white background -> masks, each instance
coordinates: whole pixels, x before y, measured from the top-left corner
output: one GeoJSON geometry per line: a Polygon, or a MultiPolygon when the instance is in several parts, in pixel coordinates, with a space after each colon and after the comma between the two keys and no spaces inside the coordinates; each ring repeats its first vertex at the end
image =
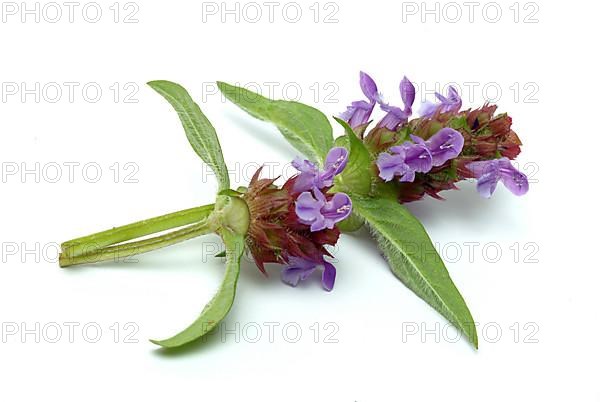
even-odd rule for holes
{"type": "Polygon", "coordinates": [[[222,3],[138,1],[134,24],[122,21],[136,7],[119,3],[118,23],[110,2],[100,2],[103,13],[97,24],[83,18],[81,2],[69,23],[68,8],[61,3],[62,19],[54,23],[56,8],[39,3],[39,19],[4,3],[0,27],[1,49],[0,158],[3,168],[0,217],[2,260],[0,271],[0,374],[3,400],[195,400],[326,401],[451,400],[475,401],[536,400],[598,401],[597,366],[600,357],[596,251],[597,159],[597,4],[593,2],[477,3],[470,17],[468,5],[438,3],[438,14],[422,14],[436,3],[321,1],[298,1],[295,6],[281,1],[269,22],[268,7],[259,1],[262,18],[255,23],[257,6],[238,3],[239,15],[224,15],[222,3]],[[475,352],[464,339],[452,342],[456,332],[434,311],[395,279],[366,233],[342,237],[336,254],[338,274],[334,292],[323,292],[316,277],[293,289],[278,282],[279,266],[271,266],[266,280],[249,260],[244,261],[236,301],[225,323],[228,330],[176,353],[163,353],[146,339],[170,336],[193,320],[219,284],[223,262],[213,257],[216,238],[202,238],[139,257],[136,262],[58,269],[55,243],[96,231],[212,201],[216,183],[191,150],[172,107],[143,83],[159,78],[178,82],[187,87],[216,127],[236,186],[245,184],[257,163],[273,163],[272,174],[279,174],[296,153],[270,125],[255,121],[213,91],[216,79],[250,86],[275,97],[299,98],[332,116],[362,96],[357,83],[360,69],[370,72],[390,101],[399,102],[398,83],[405,73],[423,93],[450,82],[458,83],[467,107],[476,107],[500,88],[499,111],[509,111],[524,145],[518,161],[533,181],[528,195],[517,199],[501,186],[490,200],[479,198],[473,183],[461,183],[461,191],[447,192],[445,202],[428,199],[410,205],[441,250],[451,274],[479,324],[480,350],[475,352]],[[71,100],[65,82],[77,83],[71,100]],[[267,323],[277,323],[271,341],[267,323]],[[71,181],[67,164],[76,163],[71,181]],[[94,103],[94,86],[103,90],[94,103]],[[94,184],[96,166],[103,175],[94,184]],[[75,325],[71,343],[67,325],[75,325]],[[303,15],[293,24],[297,7],[303,15]],[[468,242],[478,243],[469,255],[468,242]]]}

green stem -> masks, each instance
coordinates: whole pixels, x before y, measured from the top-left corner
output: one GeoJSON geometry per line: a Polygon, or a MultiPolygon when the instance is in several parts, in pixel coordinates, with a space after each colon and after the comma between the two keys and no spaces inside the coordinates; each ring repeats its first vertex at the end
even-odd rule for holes
{"type": "Polygon", "coordinates": [[[118,227],[68,241],[61,245],[61,249],[62,253],[61,258],[71,258],[90,254],[96,254],[105,247],[144,236],[205,220],[213,210],[214,205],[205,205],[176,212],[118,227]]]}
{"type": "Polygon", "coordinates": [[[60,267],[67,267],[80,264],[90,263],[94,263],[111,260],[116,261],[135,255],[151,251],[168,246],[202,235],[213,232],[208,219],[204,219],[202,222],[191,225],[185,228],[162,235],[147,239],[103,248],[97,250],[86,254],[74,256],[64,254],[60,254],[59,263],[60,267]]]}

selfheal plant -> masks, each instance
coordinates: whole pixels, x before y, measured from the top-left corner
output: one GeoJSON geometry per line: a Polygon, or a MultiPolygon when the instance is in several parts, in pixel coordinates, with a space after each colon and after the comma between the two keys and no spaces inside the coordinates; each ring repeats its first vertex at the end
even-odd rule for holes
{"type": "MultiPolygon", "coordinates": [[[[510,163],[520,152],[521,141],[511,128],[512,120],[505,114],[496,115],[496,106],[486,104],[480,108],[462,110],[462,100],[457,90],[451,86],[446,96],[436,93],[437,102],[426,102],[421,108],[420,117],[412,118],[416,89],[406,76],[400,81],[399,90],[403,106],[395,106],[385,101],[373,78],[361,71],[359,84],[366,99],[354,101],[337,119],[345,133],[334,140],[331,126],[324,115],[312,107],[296,102],[268,99],[243,88],[219,82],[218,87],[228,99],[256,118],[273,123],[291,144],[310,159],[322,162],[332,144],[346,148],[349,153],[346,168],[334,180],[330,192],[349,198],[339,205],[351,202],[352,213],[338,225],[342,231],[353,231],[366,224],[388,262],[392,271],[401,281],[463,332],[474,346],[478,344],[474,321],[464,300],[452,281],[441,259],[422,225],[402,204],[420,199],[427,195],[440,199],[439,191],[457,188],[455,183],[465,179],[478,179],[478,193],[489,198],[500,180],[515,195],[524,195],[528,189],[527,177],[515,169],[510,163]],[[384,114],[370,130],[371,116],[379,108],[384,114]]],[[[313,185],[312,193],[302,194],[300,215],[307,218],[304,222],[313,224],[317,220],[309,220],[326,204],[318,193],[320,174],[313,165],[298,161],[295,165],[304,173],[307,186],[313,185]]],[[[316,269],[312,263],[293,259],[284,275],[289,283],[296,283],[316,269]]],[[[319,228],[326,219],[320,218],[319,228]]]]}
{"type": "Polygon", "coordinates": [[[164,347],[177,347],[202,337],[224,319],[232,305],[240,269],[240,259],[245,249],[252,255],[260,271],[266,275],[265,263],[282,264],[281,280],[294,287],[321,268],[321,282],[324,290],[333,290],[337,273],[327,248],[336,244],[341,231],[353,231],[366,223],[388,262],[393,273],[409,288],[438,311],[467,336],[468,341],[477,348],[478,340],[474,321],[468,308],[421,223],[404,207],[404,203],[420,199],[426,194],[439,199],[439,191],[456,188],[455,183],[468,178],[478,179],[478,192],[487,198],[493,193],[499,180],[516,195],[524,195],[528,189],[527,178],[509,163],[519,154],[521,142],[511,128],[512,121],[506,114],[496,115],[496,106],[486,105],[478,109],[460,110],[463,101],[453,87],[446,97],[437,93],[438,103],[427,105],[420,117],[411,119],[415,93],[414,85],[404,76],[399,87],[404,107],[393,106],[383,100],[373,79],[365,73],[360,74],[360,86],[368,100],[355,101],[337,120],[345,133],[334,140],[332,128],[326,116],[317,110],[302,103],[268,99],[245,89],[219,82],[218,86],[225,96],[253,116],[275,124],[287,140],[306,156],[291,163],[299,172],[279,187],[274,179],[260,178],[261,168],[256,172],[247,188],[231,189],[226,167],[215,130],[182,86],[166,81],[155,81],[148,83],[176,109],[192,148],[215,172],[220,185],[215,204],[185,210],[112,229],[63,243],[60,263],[62,267],[126,257],[160,248],[211,232],[219,234],[225,245],[226,268],[222,286],[195,322],[174,337],[153,342],[164,347]],[[367,132],[376,105],[386,114],[367,132]],[[134,239],[171,229],[169,233],[141,240],[134,239]]]}
{"type": "Polygon", "coordinates": [[[284,283],[295,286],[316,271],[318,267],[323,267],[322,284],[325,290],[332,291],[337,271],[327,258],[331,257],[327,247],[336,245],[340,232],[337,225],[350,215],[352,208],[350,198],[342,192],[330,192],[335,177],[344,171],[349,153],[344,148],[334,147],[325,155],[323,171],[314,162],[297,160],[294,164],[300,172],[280,186],[275,185],[276,179],[259,178],[262,168],[257,170],[247,188],[231,189],[227,169],[214,128],[183,87],[169,81],[153,81],[148,84],[165,98],[174,108],[178,114],[192,148],[214,171],[219,183],[219,190],[214,204],[189,209],[153,218],[68,241],[62,244],[59,262],[62,267],[120,259],[154,250],[209,233],[218,233],[225,245],[226,268],[222,284],[217,293],[206,306],[196,321],[175,336],[162,340],[151,340],[155,344],[168,348],[181,346],[204,336],[226,316],[233,304],[240,268],[240,259],[245,249],[252,255],[259,269],[266,275],[265,262],[282,264],[281,278],[284,283]],[[141,240],[136,239],[166,230],[170,232],[141,240]]]}

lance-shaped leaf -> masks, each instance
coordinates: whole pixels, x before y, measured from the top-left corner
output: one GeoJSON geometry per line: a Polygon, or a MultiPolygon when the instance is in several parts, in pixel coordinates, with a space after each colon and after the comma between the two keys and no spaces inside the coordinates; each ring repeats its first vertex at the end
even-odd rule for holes
{"type": "Polygon", "coordinates": [[[218,292],[204,308],[199,318],[188,327],[178,334],[170,338],[163,340],[150,340],[156,344],[168,348],[178,347],[200,338],[205,335],[215,327],[229,312],[233,303],[235,295],[237,282],[240,270],[240,261],[244,248],[244,237],[229,230],[223,229],[220,234],[225,244],[226,258],[226,266],[224,278],[218,292]]]}
{"type": "Polygon", "coordinates": [[[349,157],[347,165],[340,175],[339,180],[344,188],[348,191],[354,194],[366,195],[369,194],[371,187],[371,169],[372,163],[370,155],[364,144],[357,136],[352,128],[344,121],[338,118],[334,118],[345,130],[346,147],[349,151],[349,157]]]}
{"type": "Polygon", "coordinates": [[[298,102],[281,100],[272,100],[246,89],[218,81],[218,86],[222,93],[231,101],[256,118],[274,123],[288,141],[298,150],[311,160],[323,163],[328,152],[333,144],[332,128],[326,116],[317,109],[298,102]]]}
{"type": "Polygon", "coordinates": [[[179,116],[189,142],[194,150],[207,165],[214,171],[219,183],[219,190],[229,189],[229,180],[228,171],[223,156],[221,148],[215,129],[196,103],[192,99],[187,91],[181,85],[168,81],[152,81],[147,84],[161,95],[171,104],[179,116]]]}
{"type": "Polygon", "coordinates": [[[423,226],[408,210],[394,199],[352,196],[354,210],[365,219],[390,265],[393,272],[407,287],[432,306],[465,334],[470,342],[477,348],[478,342],[475,325],[470,312],[464,300],[451,279],[440,256],[435,249],[423,226]]]}

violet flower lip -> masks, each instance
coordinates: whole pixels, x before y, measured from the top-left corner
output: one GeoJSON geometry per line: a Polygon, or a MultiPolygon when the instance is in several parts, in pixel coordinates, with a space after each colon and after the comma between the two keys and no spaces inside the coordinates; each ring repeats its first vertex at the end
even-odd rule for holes
{"type": "Polygon", "coordinates": [[[376,104],[380,96],[374,80],[367,74],[363,72],[360,72],[360,86],[363,93],[369,102],[362,100],[352,102],[350,106],[348,106],[347,110],[340,115],[341,118],[349,122],[350,126],[354,128],[367,123],[376,104]]]}
{"type": "Polygon", "coordinates": [[[526,194],[529,188],[528,178],[511,165],[509,158],[502,158],[483,161],[473,162],[467,165],[467,168],[471,170],[477,179],[477,190],[484,198],[490,198],[496,188],[498,182],[500,181],[515,195],[520,196],[526,194]]]}

